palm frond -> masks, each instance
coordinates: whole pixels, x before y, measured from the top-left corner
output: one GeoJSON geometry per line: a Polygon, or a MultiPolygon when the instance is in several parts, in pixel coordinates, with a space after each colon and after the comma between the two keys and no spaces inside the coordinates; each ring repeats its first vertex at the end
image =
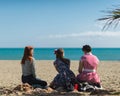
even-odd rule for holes
{"type": "Polygon", "coordinates": [[[106,12],[108,15],[102,18],[97,19],[100,21],[106,21],[105,25],[103,26],[103,30],[106,29],[107,29],[111,26],[112,26],[113,24],[115,29],[118,24],[120,20],[120,9],[115,9],[111,11],[104,11],[102,12],[106,12]]]}

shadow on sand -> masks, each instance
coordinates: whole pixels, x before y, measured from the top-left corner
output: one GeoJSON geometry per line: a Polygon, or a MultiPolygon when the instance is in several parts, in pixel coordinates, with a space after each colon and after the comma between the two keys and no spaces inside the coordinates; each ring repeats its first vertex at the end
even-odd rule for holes
{"type": "Polygon", "coordinates": [[[9,96],[9,95],[14,96],[20,96],[18,95],[27,96],[73,96],[88,95],[94,95],[98,96],[109,95],[120,95],[120,91],[112,90],[98,90],[91,92],[80,92],[76,91],[70,92],[62,92],[54,91],[49,93],[45,92],[41,92],[43,91],[39,92],[28,93],[21,91],[16,91],[18,92],[11,90],[13,89],[7,89],[3,87],[4,88],[0,88],[0,96],[2,95],[9,96]]]}

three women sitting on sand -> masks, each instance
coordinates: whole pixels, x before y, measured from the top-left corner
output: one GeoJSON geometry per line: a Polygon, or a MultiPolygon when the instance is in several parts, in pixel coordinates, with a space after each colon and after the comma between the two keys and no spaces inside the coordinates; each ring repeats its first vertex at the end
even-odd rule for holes
{"type": "MultiPolygon", "coordinates": [[[[54,53],[56,56],[56,60],[54,61],[54,65],[56,70],[58,73],[53,80],[50,85],[51,88],[56,89],[61,87],[67,90],[67,91],[71,91],[74,90],[74,84],[80,82],[78,83],[87,82],[90,84],[94,85],[98,87],[100,87],[100,79],[97,74],[96,72],[97,70],[97,66],[99,62],[99,61],[96,56],[92,55],[91,51],[91,47],[88,45],[84,45],[82,49],[84,53],[84,54],[81,58],[79,65],[78,72],[79,70],[79,76],[78,74],[76,78],[75,75],[70,69],[70,60],[65,58],[64,57],[64,50],[62,48],[56,49],[54,53]]],[[[47,86],[47,82],[36,78],[35,69],[35,59],[33,57],[33,47],[29,46],[26,46],[25,48],[23,57],[21,61],[22,69],[22,81],[23,83],[27,83],[31,85],[39,84],[39,85],[44,87],[47,86]]]]}

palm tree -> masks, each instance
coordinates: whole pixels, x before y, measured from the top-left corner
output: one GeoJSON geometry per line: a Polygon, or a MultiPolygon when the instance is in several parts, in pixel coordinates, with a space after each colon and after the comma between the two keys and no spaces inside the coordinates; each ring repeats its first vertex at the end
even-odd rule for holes
{"type": "Polygon", "coordinates": [[[114,9],[111,11],[105,11],[109,14],[107,16],[99,19],[97,20],[104,21],[105,21],[105,25],[103,26],[103,30],[107,29],[113,25],[114,25],[114,28],[117,26],[120,20],[120,9],[114,9]]]}

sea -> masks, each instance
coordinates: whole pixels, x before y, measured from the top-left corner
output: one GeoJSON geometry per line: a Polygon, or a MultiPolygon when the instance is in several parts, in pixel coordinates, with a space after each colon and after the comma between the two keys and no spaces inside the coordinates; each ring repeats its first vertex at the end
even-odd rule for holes
{"type": "MultiPolygon", "coordinates": [[[[98,60],[109,61],[120,61],[120,48],[93,48],[92,51],[92,53],[98,57],[100,59],[98,60]]],[[[24,48],[0,48],[0,60],[21,60],[22,57],[24,52],[24,48]]],[[[35,48],[34,51],[34,58],[37,60],[53,60],[55,59],[54,50],[57,48],[35,48]]],[[[83,54],[82,50],[80,49],[82,48],[63,48],[65,52],[65,57],[70,59],[71,60],[80,60],[80,59],[83,54]]]]}

